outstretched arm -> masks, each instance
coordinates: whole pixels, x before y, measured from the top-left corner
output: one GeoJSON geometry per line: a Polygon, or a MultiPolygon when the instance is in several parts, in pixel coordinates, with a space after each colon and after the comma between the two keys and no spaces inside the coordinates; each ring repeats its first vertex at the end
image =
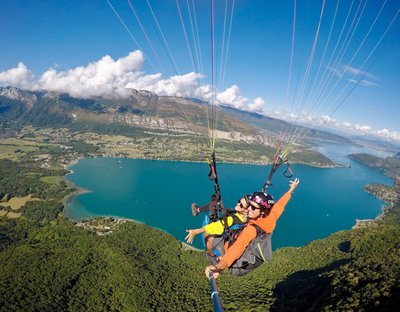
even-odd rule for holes
{"type": "MultiPolygon", "coordinates": [[[[208,234],[215,235],[221,235],[224,231],[225,227],[224,223],[220,220],[218,221],[212,222],[201,228],[195,229],[190,229],[185,231],[189,233],[188,234],[185,238],[185,239],[188,243],[192,243],[194,239],[194,237],[198,234],[205,232],[208,234]]],[[[226,222],[228,226],[232,225],[234,221],[232,217],[228,215],[226,222]]]]}
{"type": "Polygon", "coordinates": [[[204,226],[203,228],[193,229],[186,230],[186,232],[188,232],[187,236],[185,238],[186,242],[190,244],[192,243],[196,235],[204,232],[205,231],[204,226]]]}

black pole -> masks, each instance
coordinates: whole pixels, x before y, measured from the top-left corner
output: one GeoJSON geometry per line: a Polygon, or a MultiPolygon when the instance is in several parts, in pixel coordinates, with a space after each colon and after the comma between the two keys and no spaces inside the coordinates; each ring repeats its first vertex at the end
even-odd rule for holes
{"type": "Polygon", "coordinates": [[[221,301],[218,287],[215,279],[213,276],[212,272],[210,272],[208,277],[211,289],[211,297],[213,301],[214,307],[214,311],[217,312],[223,312],[223,309],[221,301]]]}
{"type": "Polygon", "coordinates": [[[216,164],[215,153],[213,152],[211,156],[212,160],[211,165],[212,168],[211,169],[213,175],[214,183],[215,194],[217,197],[217,202],[220,202],[221,198],[219,182],[218,183],[218,178],[216,164]]]}
{"type": "Polygon", "coordinates": [[[213,152],[210,160],[209,156],[204,156],[207,161],[209,165],[210,169],[208,176],[209,180],[214,181],[214,189],[215,203],[215,207],[218,211],[222,213],[224,212],[224,208],[223,203],[221,197],[221,193],[219,184],[218,180],[217,169],[216,163],[215,152],[213,152]]]}

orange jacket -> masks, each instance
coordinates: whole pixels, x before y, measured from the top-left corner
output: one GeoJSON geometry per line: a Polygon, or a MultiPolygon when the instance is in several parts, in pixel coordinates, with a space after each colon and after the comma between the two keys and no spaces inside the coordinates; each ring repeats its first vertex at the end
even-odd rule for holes
{"type": "Polygon", "coordinates": [[[267,233],[272,233],[276,225],[276,221],[281,215],[286,205],[291,197],[291,193],[289,191],[285,193],[273,207],[269,215],[264,217],[259,218],[255,220],[249,220],[244,228],[233,245],[228,248],[226,243],[225,248],[226,254],[220,258],[220,262],[216,266],[219,270],[225,269],[231,266],[235,261],[241,257],[245,250],[252,240],[256,237],[257,233],[256,228],[251,224],[254,224],[258,226],[267,233]]]}

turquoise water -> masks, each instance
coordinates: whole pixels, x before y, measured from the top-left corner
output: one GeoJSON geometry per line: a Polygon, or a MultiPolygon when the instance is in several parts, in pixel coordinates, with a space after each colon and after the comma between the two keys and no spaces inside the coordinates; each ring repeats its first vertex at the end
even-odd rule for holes
{"type": "MultiPolygon", "coordinates": [[[[200,216],[192,217],[190,208],[191,202],[206,203],[213,192],[213,183],[208,180],[208,164],[198,163],[106,158],[81,159],[70,168],[75,172],[66,177],[78,186],[92,191],[75,197],[70,201],[66,211],[67,216],[74,219],[82,219],[95,216],[113,216],[134,219],[165,231],[171,234],[180,240],[184,239],[187,229],[200,227],[202,221],[200,216]]],[[[358,164],[350,160],[345,161],[352,164],[352,168],[321,169],[302,165],[293,165],[292,169],[301,182],[278,223],[273,238],[273,249],[283,246],[300,246],[316,239],[325,237],[338,230],[349,229],[355,224],[355,219],[375,218],[381,211],[383,203],[372,196],[363,191],[363,186],[370,182],[388,184],[392,182],[380,172],[358,164]]],[[[222,195],[226,207],[232,207],[241,195],[261,188],[269,172],[270,166],[219,164],[218,169],[222,195]]],[[[288,188],[289,181],[282,176],[282,169],[274,177],[274,188],[270,188],[270,192],[277,200],[288,188]]],[[[200,236],[195,241],[194,246],[201,248],[200,236]]]]}
{"type": "Polygon", "coordinates": [[[385,158],[389,156],[393,156],[393,153],[390,153],[383,150],[378,150],[371,148],[361,146],[353,145],[345,145],[332,143],[320,142],[319,145],[313,149],[325,155],[333,161],[335,162],[344,164],[353,163],[347,156],[348,154],[365,153],[370,154],[381,158],[385,158]]]}

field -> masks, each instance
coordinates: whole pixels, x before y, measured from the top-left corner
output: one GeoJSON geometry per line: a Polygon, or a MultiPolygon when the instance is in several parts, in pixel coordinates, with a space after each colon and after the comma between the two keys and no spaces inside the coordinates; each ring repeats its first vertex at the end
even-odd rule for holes
{"type": "Polygon", "coordinates": [[[6,139],[0,139],[0,158],[6,158],[14,160],[16,160],[23,155],[30,152],[37,150],[39,146],[43,145],[32,141],[14,138],[8,138],[6,139]]]}
{"type": "Polygon", "coordinates": [[[21,197],[15,197],[6,202],[0,202],[0,206],[7,207],[11,207],[12,210],[18,210],[28,202],[29,201],[38,200],[40,200],[36,198],[32,198],[32,195],[27,195],[29,196],[21,197]]]}
{"type": "Polygon", "coordinates": [[[22,139],[16,138],[7,138],[3,139],[0,139],[0,145],[6,145],[15,146],[19,148],[26,147],[37,147],[45,145],[46,144],[35,142],[36,141],[22,139]]]}
{"type": "Polygon", "coordinates": [[[63,181],[63,177],[57,176],[48,176],[44,177],[41,177],[40,180],[41,181],[47,184],[57,184],[62,181],[63,181]]]}
{"type": "Polygon", "coordinates": [[[21,217],[21,213],[12,212],[8,212],[8,214],[6,216],[11,219],[16,219],[21,217]]]}

